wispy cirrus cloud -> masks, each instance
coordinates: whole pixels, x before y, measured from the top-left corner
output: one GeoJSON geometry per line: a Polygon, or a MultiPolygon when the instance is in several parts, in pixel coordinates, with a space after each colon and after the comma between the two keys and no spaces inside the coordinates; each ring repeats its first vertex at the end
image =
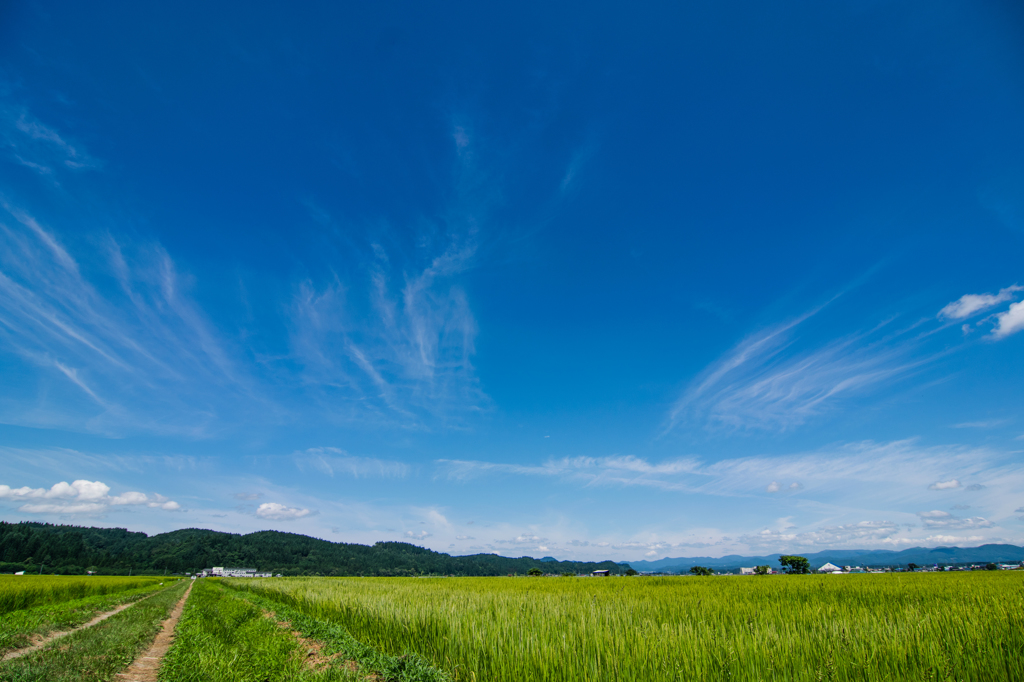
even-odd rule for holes
{"type": "Polygon", "coordinates": [[[929,357],[914,357],[916,342],[914,327],[889,332],[891,321],[885,322],[868,331],[846,336],[809,350],[796,351],[794,345],[799,327],[819,312],[820,307],[790,322],[748,336],[693,380],[669,412],[667,431],[682,423],[711,427],[746,428],[784,430],[798,426],[836,406],[841,400],[881,387],[909,374],[929,361],[929,357]]]}
{"type": "Polygon", "coordinates": [[[953,428],[974,428],[985,429],[992,428],[1006,424],[1011,421],[1008,419],[989,419],[991,420],[986,420],[958,423],[953,425],[953,428]]]}
{"type": "Polygon", "coordinates": [[[188,280],[180,275],[169,255],[158,246],[129,247],[107,236],[100,251],[90,253],[89,268],[83,268],[54,232],[25,211],[2,200],[0,214],[0,350],[13,354],[38,372],[40,381],[52,386],[45,391],[60,403],[41,408],[30,395],[9,393],[0,410],[8,421],[32,425],[69,426],[111,434],[140,429],[165,433],[200,434],[218,411],[214,397],[242,396],[251,388],[218,334],[188,295],[188,280]],[[90,278],[84,272],[103,273],[90,278]]]}
{"type": "Polygon", "coordinates": [[[24,108],[0,108],[0,146],[6,149],[12,159],[41,175],[52,176],[56,170],[81,170],[98,168],[100,164],[79,144],[71,142],[52,127],[40,121],[24,108]]]}
{"type": "MultiPolygon", "coordinates": [[[[472,364],[477,327],[459,277],[472,265],[476,251],[477,205],[473,195],[462,199],[445,228],[414,236],[414,249],[403,234],[366,243],[357,261],[370,263],[365,281],[309,277],[293,285],[289,305],[273,307],[274,320],[258,329],[229,329],[234,311],[223,308],[208,313],[198,301],[204,284],[181,267],[159,243],[73,228],[63,229],[0,195],[0,353],[19,365],[19,381],[0,400],[0,419],[22,425],[69,428],[114,436],[146,432],[202,438],[234,429],[258,416],[261,426],[314,419],[411,428],[459,427],[488,404],[472,364]]],[[[32,140],[70,169],[95,166],[82,147],[18,109],[0,109],[0,145],[17,152],[32,140]]]]}
{"type": "MultiPolygon", "coordinates": [[[[749,335],[691,381],[668,413],[667,432],[684,423],[696,426],[785,431],[839,406],[842,401],[883,387],[911,375],[949,351],[924,352],[924,341],[951,321],[965,320],[1016,298],[1024,287],[1014,284],[994,294],[967,294],[943,307],[929,326],[926,319],[900,329],[893,329],[894,317],[868,330],[843,336],[819,345],[806,346],[798,332],[833,302],[812,310],[792,320],[749,335]]],[[[983,319],[995,325],[988,337],[996,341],[1024,329],[1024,301],[1011,304],[1007,310],[983,319]]]]}
{"type": "Polygon", "coordinates": [[[318,447],[295,453],[293,456],[300,471],[313,471],[332,477],[337,473],[358,478],[374,477],[389,478],[406,478],[410,472],[410,467],[403,462],[367,457],[354,456],[341,449],[332,447],[318,447]]]}
{"type": "Polygon", "coordinates": [[[414,275],[406,275],[396,287],[390,260],[381,245],[373,244],[376,255],[370,277],[368,308],[363,301],[352,301],[349,289],[338,280],[319,288],[309,281],[300,284],[292,305],[290,343],[295,360],[300,366],[304,383],[342,396],[359,406],[358,414],[374,413],[378,419],[422,423],[427,417],[459,419],[461,413],[477,411],[487,400],[480,389],[472,363],[477,326],[465,293],[454,279],[467,268],[475,250],[471,245],[454,238],[444,251],[414,275]]]}

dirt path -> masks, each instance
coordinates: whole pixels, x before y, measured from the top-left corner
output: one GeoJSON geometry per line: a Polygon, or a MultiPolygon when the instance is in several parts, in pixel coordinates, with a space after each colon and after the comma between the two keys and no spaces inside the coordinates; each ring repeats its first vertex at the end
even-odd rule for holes
{"type": "Polygon", "coordinates": [[[99,615],[86,623],[69,630],[55,632],[38,639],[29,646],[9,652],[0,658],[0,662],[5,662],[22,657],[46,646],[56,640],[84,629],[94,626],[112,616],[137,603],[142,599],[132,602],[123,604],[112,610],[99,615]]]}
{"type": "Polygon", "coordinates": [[[127,670],[117,675],[116,679],[122,682],[157,682],[158,671],[164,657],[170,647],[173,640],[175,628],[182,614],[184,605],[195,582],[192,582],[172,611],[170,617],[164,621],[161,631],[157,635],[149,649],[136,659],[127,670]]]}
{"type": "MultiPolygon", "coordinates": [[[[289,631],[300,645],[307,650],[304,660],[304,664],[307,669],[316,672],[329,668],[339,663],[350,672],[357,672],[361,669],[357,661],[344,659],[342,653],[337,653],[330,655],[325,655],[322,651],[324,644],[316,640],[303,637],[301,632],[293,630],[291,622],[278,620],[277,614],[271,611],[263,610],[263,616],[275,622],[278,627],[289,631]]],[[[368,682],[379,682],[383,679],[375,673],[363,674],[362,679],[368,682]]]]}

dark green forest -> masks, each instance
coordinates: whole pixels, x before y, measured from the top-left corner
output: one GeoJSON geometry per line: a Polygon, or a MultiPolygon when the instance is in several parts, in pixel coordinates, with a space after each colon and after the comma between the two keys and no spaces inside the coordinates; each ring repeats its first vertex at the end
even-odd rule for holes
{"type": "Polygon", "coordinates": [[[579,572],[607,569],[615,573],[624,571],[629,567],[609,561],[597,563],[543,561],[529,557],[510,558],[489,554],[454,556],[400,542],[378,542],[372,546],[331,542],[298,534],[270,531],[262,531],[243,535],[200,529],[185,529],[152,536],[119,528],[97,528],[27,522],[17,523],[0,522],[0,574],[21,571],[63,574],[82,574],[89,570],[101,574],[135,574],[190,573],[215,566],[246,567],[286,575],[361,576],[413,576],[424,575],[491,576],[526,573],[533,567],[548,573],[579,572]]]}

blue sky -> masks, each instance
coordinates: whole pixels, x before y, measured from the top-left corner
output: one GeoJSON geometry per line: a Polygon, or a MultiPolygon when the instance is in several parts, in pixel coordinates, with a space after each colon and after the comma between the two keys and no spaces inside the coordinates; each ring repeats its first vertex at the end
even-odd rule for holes
{"type": "Polygon", "coordinates": [[[110,3],[4,3],[0,17],[0,517],[163,531],[192,526],[240,532],[274,528],[343,541],[403,540],[454,553],[629,559],[850,548],[1024,543],[1024,41],[1024,13],[1016,2],[727,3],[632,6],[430,4],[110,3]]]}

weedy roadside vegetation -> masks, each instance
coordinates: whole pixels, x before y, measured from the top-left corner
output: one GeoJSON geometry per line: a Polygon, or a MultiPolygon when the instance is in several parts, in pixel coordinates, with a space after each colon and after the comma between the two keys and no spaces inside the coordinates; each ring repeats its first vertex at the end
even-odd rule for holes
{"type": "Polygon", "coordinates": [[[159,591],[97,625],[74,632],[53,642],[44,648],[13,660],[0,664],[0,682],[70,682],[84,680],[107,682],[114,679],[117,673],[123,670],[149,645],[174,606],[187,588],[186,581],[181,581],[159,591]]]}
{"type": "Polygon", "coordinates": [[[103,594],[38,606],[8,613],[0,616],[0,657],[12,650],[21,648],[29,645],[33,637],[43,637],[53,632],[71,629],[89,621],[95,616],[112,610],[121,605],[135,601],[162,588],[158,582],[146,586],[122,591],[111,594],[103,594]]]}
{"type": "Polygon", "coordinates": [[[375,578],[319,578],[225,581],[234,587],[286,605],[317,621],[344,626],[355,639],[386,654],[415,653],[456,680],[576,682],[720,680],[1024,680],[1024,575],[1015,571],[955,574],[914,574],[692,578],[598,578],[573,580],[534,578],[385,579],[375,578]]]}
{"type": "Polygon", "coordinates": [[[44,604],[54,604],[95,595],[105,595],[149,586],[155,587],[166,580],[162,578],[144,577],[54,576],[0,576],[0,615],[44,604]]]}
{"type": "Polygon", "coordinates": [[[175,641],[160,670],[160,680],[164,682],[328,682],[355,680],[373,680],[403,682],[444,682],[448,679],[431,670],[416,657],[398,658],[384,655],[354,640],[342,626],[315,620],[280,603],[227,589],[216,580],[205,579],[196,583],[177,628],[175,641]]]}

